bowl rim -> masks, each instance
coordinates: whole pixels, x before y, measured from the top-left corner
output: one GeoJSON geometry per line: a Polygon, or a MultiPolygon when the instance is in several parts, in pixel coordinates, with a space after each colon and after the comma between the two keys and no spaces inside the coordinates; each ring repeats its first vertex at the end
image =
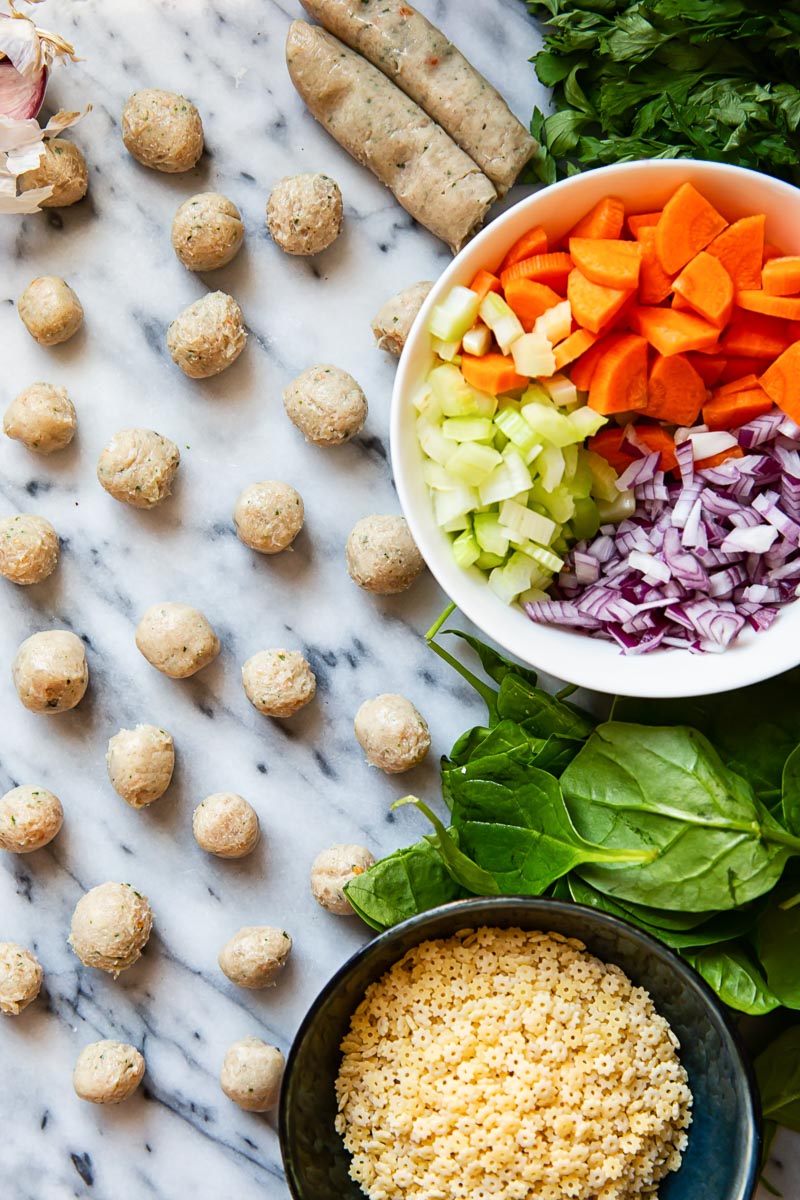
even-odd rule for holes
{"type": "Polygon", "coordinates": [[[449,902],[416,914],[378,934],[347,958],[323,986],[310,1004],[294,1037],[286,1061],[279,1102],[278,1133],[287,1187],[294,1200],[304,1200],[295,1184],[290,1147],[291,1120],[288,1101],[290,1085],[301,1046],[317,1018],[319,1010],[357,966],[403,937],[407,931],[421,929],[436,918],[457,912],[465,914],[465,925],[470,923],[470,914],[477,911],[483,914],[478,924],[488,924],[491,918],[485,915],[487,910],[521,906],[574,915],[576,911],[610,932],[620,931],[640,942],[667,963],[697,995],[716,1020],[728,1041],[734,1063],[745,1084],[748,1122],[752,1135],[745,1173],[741,1178],[742,1189],[737,1200],[752,1200],[758,1185],[764,1140],[762,1112],[755,1071],[740,1034],[726,1008],[698,972],[672,949],[637,926],[614,915],[579,903],[542,896],[506,895],[485,897],[470,897],[449,902]]]}
{"type": "MultiPolygon", "coordinates": [[[[535,213],[543,198],[583,189],[592,193],[586,200],[586,207],[614,189],[614,181],[648,176],[650,188],[667,187],[669,180],[688,179],[702,190],[704,178],[710,187],[728,184],[732,199],[750,184],[761,192],[752,209],[756,212],[768,192],[800,209],[800,195],[791,184],[733,164],[687,159],[637,160],[597,168],[540,188],[497,216],[457,255],[436,280],[413,325],[399,361],[392,394],[390,421],[391,462],[400,505],[428,568],[444,592],[479,629],[507,651],[540,670],[598,692],[653,698],[676,698],[722,692],[760,682],[800,663],[800,637],[793,637],[793,623],[800,625],[800,608],[790,617],[791,603],[782,608],[773,628],[759,633],[745,628],[738,642],[723,653],[695,655],[681,648],[661,648],[648,655],[624,655],[614,644],[556,627],[517,623],[528,619],[506,606],[489,592],[487,584],[451,562],[429,506],[425,512],[419,497],[420,484],[406,427],[410,399],[420,382],[419,357],[429,313],[449,287],[461,281],[465,262],[478,269],[483,248],[498,240],[498,231],[519,222],[532,210],[528,223],[536,221],[535,213]]],[[[510,233],[499,253],[514,240],[510,233]]]]}

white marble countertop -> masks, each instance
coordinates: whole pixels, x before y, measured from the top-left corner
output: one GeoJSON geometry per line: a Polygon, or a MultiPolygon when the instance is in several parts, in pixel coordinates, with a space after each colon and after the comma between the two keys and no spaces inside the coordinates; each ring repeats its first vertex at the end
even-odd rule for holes
{"type": "MultiPolygon", "coordinates": [[[[50,581],[31,589],[0,587],[0,792],[20,782],[39,782],[62,797],[66,827],[50,848],[22,859],[3,854],[0,864],[0,938],[34,946],[45,968],[44,996],[19,1019],[0,1021],[0,1195],[3,1200],[139,1200],[286,1199],[274,1119],[241,1113],[218,1089],[218,1071],[228,1043],[253,1032],[287,1050],[303,1013],[326,979],[368,936],[357,920],[332,917],[317,906],[308,889],[309,862],[331,841],[363,841],[379,855],[415,839],[420,826],[413,812],[389,813],[392,799],[410,789],[437,795],[436,759],[479,712],[470,694],[426,648],[420,636],[445,602],[429,576],[402,597],[379,600],[359,591],[346,576],[342,546],[354,521],[372,511],[398,511],[388,463],[387,430],[393,361],[374,349],[368,322],[384,299],[413,280],[437,276],[450,252],[413,224],[385,190],[336,146],[305,111],[287,76],[282,48],[288,22],[302,13],[297,1],[49,0],[36,20],[70,37],[85,60],[53,76],[47,107],[95,107],[73,134],[90,163],[90,196],[76,207],[25,218],[0,217],[0,405],[36,378],[66,385],[79,413],[79,436],[67,452],[42,460],[6,438],[0,446],[0,514],[30,510],[50,518],[63,538],[62,562],[50,581]],[[117,878],[132,883],[151,899],[156,925],[144,960],[117,981],[82,967],[65,943],[72,908],[86,888],[117,878]],[[147,85],[183,92],[196,102],[204,120],[207,153],[192,173],[170,177],[141,168],[121,147],[120,112],[129,93],[147,85]],[[264,222],[265,196],[278,177],[319,169],[338,179],[345,197],[346,231],[332,249],[314,261],[287,258],[269,241],[264,222]],[[353,372],[369,395],[370,415],[362,435],[345,447],[326,451],[306,444],[282,412],[280,389],[306,365],[327,359],[353,372]],[[49,720],[23,710],[7,669],[22,638],[50,627],[71,628],[87,640],[91,688],[78,710],[49,720]],[[215,380],[189,381],[172,365],[163,342],[167,323],[189,302],[217,286],[238,298],[252,334],[236,366],[215,380]],[[179,443],[182,461],[173,498],[151,513],[114,503],[95,482],[96,455],[116,429],[136,424],[152,427],[179,443]],[[363,698],[395,690],[414,700],[430,722],[434,742],[428,765],[395,782],[367,767],[352,734],[352,716],[363,698]],[[152,670],[134,647],[133,629],[148,604],[169,598],[204,610],[223,641],[219,660],[190,681],[172,681],[152,670]],[[248,227],[245,247],[232,265],[205,277],[187,273],[171,252],[168,226],[180,200],[213,187],[238,204],[248,227]],[[105,777],[104,752],[109,735],[140,720],[165,726],[175,735],[179,764],[168,795],[149,810],[133,811],[116,796],[105,777]],[[267,560],[240,545],[230,524],[234,500],[246,483],[273,476],[295,483],[306,501],[306,526],[293,552],[267,560]],[[320,682],[317,701],[289,723],[269,722],[248,705],[238,677],[243,659],[276,643],[304,650],[320,682]],[[77,1100],[70,1085],[73,1062],[83,1044],[108,1036],[141,1045],[148,1061],[145,1087],[120,1108],[94,1108],[77,1100]],[[281,924],[296,941],[290,966],[274,992],[240,992],[216,968],[217,950],[240,925],[281,924]],[[254,856],[239,863],[209,859],[191,837],[191,809],[218,789],[241,792],[259,811],[265,836],[254,856]],[[39,348],[24,331],[13,306],[24,285],[42,272],[63,275],[77,291],[87,315],[81,333],[60,348],[39,348]]],[[[420,4],[504,92],[521,119],[544,97],[526,60],[538,43],[521,0],[421,0],[420,4]]],[[[800,1156],[790,1138],[780,1139],[771,1176],[789,1200],[800,1198],[800,1156]]]]}

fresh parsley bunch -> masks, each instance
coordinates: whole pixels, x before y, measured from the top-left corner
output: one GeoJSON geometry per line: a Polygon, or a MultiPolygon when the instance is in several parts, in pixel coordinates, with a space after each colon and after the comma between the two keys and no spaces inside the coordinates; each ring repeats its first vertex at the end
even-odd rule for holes
{"type": "Polygon", "coordinates": [[[700,158],[752,168],[800,185],[800,0],[633,0],[527,0],[531,14],[545,24],[544,48],[533,59],[540,82],[553,90],[555,112],[548,117],[535,108],[530,129],[541,145],[527,172],[548,184],[586,168],[643,158],[700,158]]]}

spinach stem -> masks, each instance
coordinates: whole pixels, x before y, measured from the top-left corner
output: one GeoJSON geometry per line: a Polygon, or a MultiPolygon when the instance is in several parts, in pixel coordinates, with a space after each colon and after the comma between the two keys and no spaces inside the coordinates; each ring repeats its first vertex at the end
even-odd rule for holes
{"type": "Polygon", "coordinates": [[[433,639],[444,623],[456,608],[455,603],[451,603],[440,616],[425,635],[425,639],[429,647],[479,693],[486,704],[491,716],[495,711],[496,691],[491,686],[482,681],[464,666],[438,643],[433,639]]]}
{"type": "Polygon", "coordinates": [[[578,685],[572,684],[568,684],[558,692],[557,691],[555,698],[559,701],[563,701],[567,699],[578,690],[578,685]]]}
{"type": "Polygon", "coordinates": [[[793,850],[795,854],[800,854],[800,839],[787,832],[780,830],[772,829],[764,830],[759,829],[760,836],[762,841],[777,843],[793,850]]]}
{"type": "Polygon", "coordinates": [[[800,904],[800,893],[799,893],[780,903],[778,907],[783,911],[788,911],[800,904]]]}
{"type": "Polygon", "coordinates": [[[426,641],[430,642],[440,630],[442,626],[452,613],[456,610],[456,606],[455,602],[451,602],[443,611],[424,636],[426,641]]]}

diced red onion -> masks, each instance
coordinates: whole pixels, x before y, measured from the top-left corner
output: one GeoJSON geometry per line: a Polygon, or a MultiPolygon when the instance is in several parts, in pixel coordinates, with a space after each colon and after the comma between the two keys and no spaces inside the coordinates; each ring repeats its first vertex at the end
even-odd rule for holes
{"type": "Polygon", "coordinates": [[[744,551],[750,553],[762,554],[770,548],[778,535],[778,530],[768,525],[759,524],[750,528],[736,528],[727,534],[721,545],[721,549],[725,552],[744,551]]]}

